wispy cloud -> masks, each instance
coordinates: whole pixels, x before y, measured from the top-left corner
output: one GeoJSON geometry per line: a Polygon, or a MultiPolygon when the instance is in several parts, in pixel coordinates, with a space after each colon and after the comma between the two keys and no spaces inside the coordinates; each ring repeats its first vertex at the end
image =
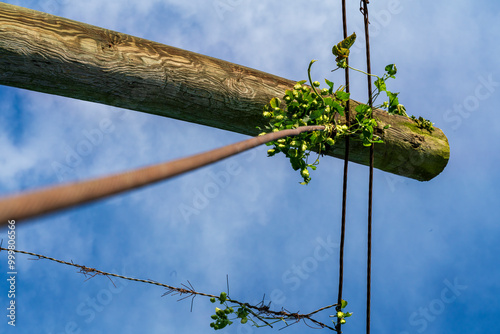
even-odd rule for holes
{"type": "MultiPolygon", "coordinates": [[[[496,112],[497,86],[478,88],[485,81],[500,81],[496,68],[497,33],[490,23],[498,20],[498,4],[490,2],[485,7],[466,1],[447,3],[412,1],[370,3],[372,30],[372,62],[378,74],[388,62],[395,62],[399,69],[398,79],[392,83],[410,113],[425,115],[444,129],[452,144],[452,157],[443,177],[425,184],[400,178],[390,187],[385,174],[376,172],[373,285],[376,304],[373,313],[378,329],[416,333],[424,325],[412,326],[407,319],[421,307],[434,308],[434,321],[427,320],[426,333],[439,333],[438,329],[472,319],[464,310],[480,317],[480,300],[495,295],[495,239],[499,231],[492,211],[498,192],[496,138],[500,130],[496,112]],[[468,287],[454,304],[442,302],[441,293],[453,279],[468,287]],[[400,306],[390,324],[381,321],[396,304],[400,306]],[[453,111],[458,103],[470,117],[453,111]],[[467,268],[474,268],[474,276],[467,275],[467,268]],[[475,97],[480,105],[472,109],[475,97]],[[483,279],[484,285],[471,284],[483,279]]],[[[338,243],[339,231],[342,162],[324,157],[309,187],[298,186],[298,176],[283,157],[267,158],[263,147],[180,177],[115,198],[33,221],[19,228],[19,247],[83,264],[177,284],[189,281],[204,292],[217,293],[225,289],[225,275],[229,274],[231,292],[259,303],[265,291],[267,301],[272,291],[281,289],[290,303],[304,311],[336,298],[337,252],[323,261],[314,256],[318,237],[338,243]],[[291,290],[291,278],[299,278],[299,288],[291,290]],[[303,266],[307,279],[292,274],[303,266]]],[[[216,129],[101,105],[9,88],[0,89],[0,190],[2,194],[64,181],[83,179],[181,157],[241,140],[244,136],[216,129]],[[69,166],[62,181],[54,167],[54,162],[69,166]]],[[[293,79],[304,79],[310,59],[319,59],[312,71],[319,81],[325,76],[341,85],[342,73],[332,73],[331,45],[341,39],[340,3],[316,1],[303,2],[249,1],[87,1],[47,0],[43,1],[6,1],[205,54],[293,79]]],[[[106,278],[84,279],[66,268],[19,256],[23,295],[38,296],[35,302],[22,299],[24,309],[20,319],[32,317],[49,332],[61,332],[70,321],[83,331],[97,331],[116,327],[117,319],[133,319],[151,333],[156,330],[186,332],[207,330],[213,305],[200,298],[195,299],[195,313],[189,313],[189,299],[176,305],[175,298],[159,298],[163,291],[131,283],[120,293],[113,293],[106,278]],[[100,299],[94,319],[89,322],[76,309],[90,298],[100,299]]],[[[351,164],[349,185],[345,296],[356,311],[350,328],[362,330],[366,226],[367,168],[351,164]]],[[[349,30],[360,30],[362,18],[355,3],[349,10],[349,30]]],[[[365,100],[364,78],[353,74],[353,96],[365,100]]],[[[364,68],[364,51],[353,52],[352,63],[364,68]]],[[[305,327],[288,328],[291,333],[303,332],[305,327]]],[[[363,44],[362,33],[357,31],[359,45],[363,44]]],[[[494,329],[497,323],[485,321],[494,329]]]]}

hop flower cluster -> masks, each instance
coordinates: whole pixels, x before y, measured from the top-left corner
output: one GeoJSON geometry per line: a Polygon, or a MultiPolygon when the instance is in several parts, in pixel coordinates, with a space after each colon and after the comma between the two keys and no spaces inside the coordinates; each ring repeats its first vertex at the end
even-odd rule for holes
{"type": "MultiPolygon", "coordinates": [[[[227,308],[223,309],[216,307],[215,310],[215,314],[212,315],[211,318],[215,322],[210,323],[210,327],[214,328],[214,330],[222,329],[234,322],[229,319],[229,316],[235,312],[233,307],[227,305],[228,297],[226,292],[222,292],[219,297],[220,304],[224,304],[227,308]]],[[[237,309],[236,314],[236,318],[239,318],[241,323],[243,324],[247,323],[248,319],[249,311],[247,308],[242,306],[237,309]]],[[[216,298],[213,297],[209,300],[213,303],[216,303],[216,298]]]]}
{"type": "MultiPolygon", "coordinates": [[[[268,150],[268,155],[273,156],[281,152],[288,158],[294,170],[299,170],[303,180],[302,184],[307,184],[311,181],[309,169],[315,170],[319,162],[318,157],[312,164],[308,160],[311,151],[318,152],[320,156],[330,146],[334,145],[337,139],[342,136],[352,135],[353,140],[361,141],[363,145],[368,147],[374,144],[384,142],[380,133],[374,133],[379,123],[372,117],[373,111],[377,106],[371,107],[367,104],[361,104],[356,107],[354,121],[350,126],[338,124],[335,115],[344,116],[346,104],[350,97],[349,93],[345,92],[342,86],[335,90],[333,82],[324,79],[329,88],[324,88],[318,91],[320,83],[311,79],[311,66],[317,60],[312,60],[309,65],[308,72],[309,86],[304,85],[306,80],[300,81],[295,84],[292,90],[286,90],[283,102],[278,98],[274,98],[263,108],[263,117],[268,121],[268,125],[260,129],[262,134],[295,128],[308,125],[324,125],[326,130],[300,134],[299,136],[285,138],[266,144],[273,147],[268,150]]],[[[354,33],[333,47],[332,52],[336,56],[337,68],[349,68],[367,75],[376,77],[374,84],[376,88],[370,99],[373,103],[381,92],[387,93],[388,101],[378,106],[386,109],[389,114],[407,116],[405,107],[399,103],[398,93],[390,92],[385,84],[388,79],[394,79],[397,72],[395,64],[390,64],[385,67],[385,74],[381,77],[353,68],[347,64],[346,60],[349,55],[349,49],[353,44],[357,35],[354,33]]],[[[418,127],[432,131],[433,125],[430,121],[412,116],[418,127]]],[[[388,129],[391,125],[386,125],[382,130],[388,129]]]]}
{"type": "Polygon", "coordinates": [[[329,88],[324,88],[319,92],[315,89],[321,85],[318,81],[312,82],[311,86],[305,86],[306,79],[296,83],[292,90],[286,90],[283,101],[275,97],[263,108],[263,116],[270,122],[263,129],[263,134],[310,125],[325,125],[325,130],[306,133],[293,137],[285,138],[266,144],[273,147],[267,151],[269,157],[281,152],[289,159],[294,170],[299,170],[303,180],[302,184],[308,184],[311,179],[309,169],[315,170],[318,163],[318,158],[311,164],[308,160],[311,150],[320,153],[327,151],[328,146],[334,145],[337,137],[344,128],[339,132],[335,120],[336,113],[343,116],[346,102],[349,98],[349,94],[340,89],[334,91],[334,85],[331,81],[325,80],[329,88]]]}
{"type": "Polygon", "coordinates": [[[337,321],[332,320],[334,324],[339,325],[339,324],[342,325],[346,323],[346,319],[345,318],[352,316],[353,313],[351,312],[343,312],[342,309],[344,309],[347,305],[348,304],[347,301],[343,300],[342,300],[340,305],[336,308],[337,312],[335,315],[331,315],[330,317],[336,317],[337,319],[337,321]]]}

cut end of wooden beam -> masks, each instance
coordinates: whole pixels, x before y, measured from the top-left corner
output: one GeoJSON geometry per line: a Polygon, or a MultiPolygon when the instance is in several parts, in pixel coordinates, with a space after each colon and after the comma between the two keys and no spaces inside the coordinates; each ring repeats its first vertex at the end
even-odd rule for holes
{"type": "MultiPolygon", "coordinates": [[[[448,140],[441,129],[435,127],[432,132],[418,127],[416,122],[405,116],[389,115],[385,110],[375,109],[373,115],[378,124],[375,132],[385,142],[374,146],[374,167],[387,172],[421,181],[429,181],[441,173],[447,165],[450,155],[450,148],[448,140]],[[388,130],[383,128],[389,124],[388,130]]],[[[369,166],[369,148],[363,146],[361,142],[351,139],[350,146],[349,161],[369,166]]],[[[344,158],[345,142],[341,139],[327,154],[340,158],[344,158]]],[[[353,120],[355,116],[355,108],[360,102],[351,100],[350,114],[353,120]]]]}
{"type": "MultiPolygon", "coordinates": [[[[412,120],[402,116],[390,116],[390,122],[398,125],[385,130],[383,140],[394,142],[391,146],[392,152],[385,154],[383,149],[379,148],[380,153],[375,155],[379,158],[378,165],[383,165],[385,171],[403,176],[411,175],[412,178],[421,181],[429,181],[441,173],[445,168],[448,162],[450,155],[450,148],[448,140],[441,129],[436,128],[431,132],[425,129],[419,128],[416,123],[412,120]],[[386,156],[390,156],[389,160],[386,156]]],[[[380,116],[379,126],[383,127],[388,120],[382,121],[383,116],[380,116]]]]}

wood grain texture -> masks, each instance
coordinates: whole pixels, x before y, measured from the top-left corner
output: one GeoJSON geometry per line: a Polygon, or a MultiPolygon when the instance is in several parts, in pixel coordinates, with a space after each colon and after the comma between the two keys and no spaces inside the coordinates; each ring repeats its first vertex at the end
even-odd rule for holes
{"type": "MultiPolygon", "coordinates": [[[[258,133],[256,126],[263,125],[262,108],[273,97],[283,97],[285,90],[295,85],[294,81],[221,60],[117,32],[8,4],[0,3],[0,84],[115,106],[201,124],[253,136],[258,133]]],[[[414,122],[404,117],[387,115],[384,111],[378,110],[373,113],[380,122],[379,133],[386,142],[375,146],[375,168],[403,176],[423,181],[432,179],[444,169],[449,158],[449,147],[447,139],[441,130],[437,129],[431,134],[416,127],[414,122]],[[384,124],[391,124],[391,128],[382,131],[384,124]]],[[[368,165],[368,150],[355,142],[351,146],[350,161],[368,165]]],[[[335,148],[326,154],[343,159],[343,143],[339,141],[335,148]]]]}

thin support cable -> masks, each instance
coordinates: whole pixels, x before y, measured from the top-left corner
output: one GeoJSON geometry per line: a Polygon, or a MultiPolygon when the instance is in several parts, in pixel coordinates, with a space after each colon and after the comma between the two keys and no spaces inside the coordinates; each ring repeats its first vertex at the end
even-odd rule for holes
{"type": "MultiPolygon", "coordinates": [[[[341,229],[341,233],[339,261],[339,276],[338,299],[337,303],[341,305],[342,301],[343,279],[344,246],[345,240],[346,211],[347,195],[348,167],[348,165],[350,142],[348,135],[345,140],[345,155],[344,162],[343,185],[342,214],[341,229]]],[[[346,0],[342,0],[342,11],[343,33],[344,39],[348,37],[347,27],[346,0]]],[[[347,66],[345,69],[345,89],[348,94],[350,92],[349,81],[349,70],[347,66]]],[[[350,104],[348,99],[346,106],[346,121],[348,128],[350,125],[350,104]]],[[[339,321],[336,327],[336,332],[341,333],[341,325],[339,321]]],[[[346,61],[348,65],[349,60],[347,57],[346,61]]]]}
{"type": "MultiPolygon", "coordinates": [[[[367,284],[366,307],[366,334],[370,334],[371,298],[371,258],[372,236],[372,213],[373,191],[373,179],[374,157],[374,143],[370,147],[369,190],[368,209],[367,244],[367,284]]],[[[370,52],[369,29],[369,19],[368,6],[369,0],[361,0],[360,9],[364,17],[364,24],[366,48],[367,73],[371,73],[371,57],[370,52]]],[[[369,74],[367,78],[369,102],[369,106],[373,111],[372,90],[371,76],[369,74]]]]}

